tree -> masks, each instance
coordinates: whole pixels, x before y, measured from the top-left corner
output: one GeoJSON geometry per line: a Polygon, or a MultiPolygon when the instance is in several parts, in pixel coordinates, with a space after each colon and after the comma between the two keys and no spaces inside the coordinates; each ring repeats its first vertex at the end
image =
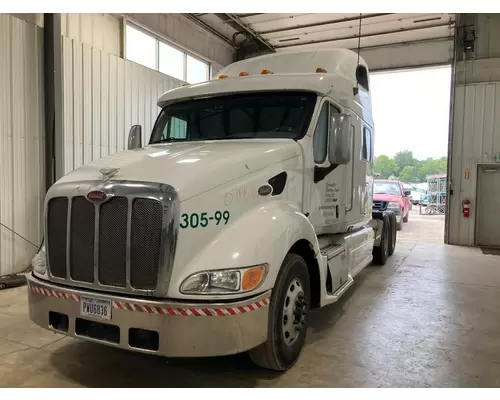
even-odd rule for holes
{"type": "Polygon", "coordinates": [[[394,160],[397,165],[398,168],[397,172],[400,176],[401,175],[403,170],[406,166],[416,166],[417,162],[417,161],[413,156],[413,152],[408,150],[404,150],[399,152],[394,156],[394,160]]]}
{"type": "Polygon", "coordinates": [[[415,182],[419,180],[419,174],[416,166],[405,166],[402,171],[398,179],[404,182],[415,182]]]}
{"type": "Polygon", "coordinates": [[[435,159],[429,158],[424,161],[419,171],[419,176],[421,180],[425,180],[428,175],[438,174],[442,174],[447,172],[447,157],[443,157],[440,159],[435,159]]]}
{"type": "Polygon", "coordinates": [[[389,178],[392,174],[396,174],[398,170],[398,167],[394,160],[385,155],[381,155],[375,158],[374,165],[374,171],[380,174],[380,178],[385,179],[389,178]]]}

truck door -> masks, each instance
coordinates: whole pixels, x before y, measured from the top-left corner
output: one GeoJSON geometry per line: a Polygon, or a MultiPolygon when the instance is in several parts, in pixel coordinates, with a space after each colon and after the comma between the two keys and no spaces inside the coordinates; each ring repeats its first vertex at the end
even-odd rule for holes
{"type": "Polygon", "coordinates": [[[352,136],[353,138],[351,162],[347,165],[350,170],[350,179],[347,183],[347,213],[346,220],[348,225],[353,225],[365,221],[371,217],[372,208],[373,166],[373,152],[372,133],[370,128],[365,125],[361,119],[355,118],[355,122],[352,127],[352,136]]]}
{"type": "Polygon", "coordinates": [[[345,219],[346,197],[344,193],[346,174],[346,165],[332,166],[328,160],[328,137],[332,119],[339,111],[330,101],[326,100],[322,104],[320,113],[313,136],[313,155],[314,159],[313,174],[313,181],[311,185],[309,208],[310,213],[309,218],[315,229],[317,234],[335,233],[338,232],[345,219]]]}

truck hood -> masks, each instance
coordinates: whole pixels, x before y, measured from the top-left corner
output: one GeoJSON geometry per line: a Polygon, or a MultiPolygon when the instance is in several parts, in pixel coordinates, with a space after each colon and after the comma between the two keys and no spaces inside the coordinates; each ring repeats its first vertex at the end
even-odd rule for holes
{"type": "Polygon", "coordinates": [[[294,141],[290,139],[269,139],[263,140],[249,139],[227,140],[191,142],[178,142],[153,145],[138,149],[121,152],[95,161],[77,169],[59,180],[59,182],[69,182],[95,180],[101,180],[103,177],[99,170],[105,168],[120,168],[112,180],[122,180],[155,182],[168,184],[177,189],[181,201],[192,197],[218,186],[276,163],[301,155],[300,146],[294,141]]]}
{"type": "Polygon", "coordinates": [[[399,203],[402,197],[400,195],[386,194],[373,194],[373,200],[380,201],[395,202],[399,203]]]}

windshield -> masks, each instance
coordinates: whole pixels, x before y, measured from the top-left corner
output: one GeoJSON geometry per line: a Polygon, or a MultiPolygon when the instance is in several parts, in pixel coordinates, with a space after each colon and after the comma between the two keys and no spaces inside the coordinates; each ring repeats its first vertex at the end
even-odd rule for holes
{"type": "Polygon", "coordinates": [[[397,195],[401,195],[400,187],[399,184],[395,183],[387,183],[375,182],[373,188],[373,192],[376,194],[386,194],[397,195]]]}
{"type": "Polygon", "coordinates": [[[270,138],[288,138],[297,140],[305,136],[316,102],[316,94],[304,92],[270,92],[266,93],[241,94],[215,97],[187,101],[166,106],[161,112],[156,123],[151,136],[150,144],[177,141],[221,140],[251,138],[261,139],[270,138]]]}

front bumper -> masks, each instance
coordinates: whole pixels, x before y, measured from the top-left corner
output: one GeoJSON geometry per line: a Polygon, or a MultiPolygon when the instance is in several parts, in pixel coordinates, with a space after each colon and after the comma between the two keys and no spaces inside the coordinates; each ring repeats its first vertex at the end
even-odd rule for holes
{"type": "Polygon", "coordinates": [[[198,304],[168,300],[151,300],[140,298],[124,297],[62,286],[41,280],[29,273],[27,277],[30,319],[39,326],[69,336],[96,342],[129,350],[172,357],[202,357],[228,355],[243,352],[259,345],[267,339],[267,332],[270,291],[250,299],[230,303],[198,304]],[[81,316],[80,306],[81,297],[112,301],[111,320],[103,320],[92,317],[81,316]],[[61,320],[65,323],[54,322],[61,320]]]}

